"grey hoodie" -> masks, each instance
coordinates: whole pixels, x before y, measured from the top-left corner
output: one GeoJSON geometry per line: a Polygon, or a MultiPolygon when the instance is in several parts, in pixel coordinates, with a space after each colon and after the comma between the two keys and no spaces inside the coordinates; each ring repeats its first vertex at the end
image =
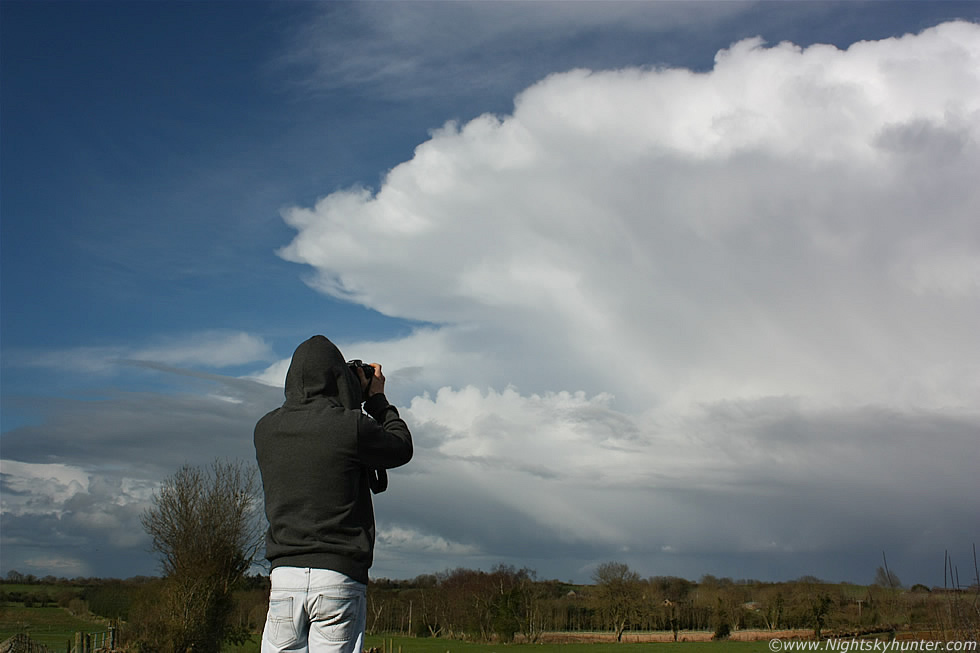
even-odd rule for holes
{"type": "Polygon", "coordinates": [[[254,442],[265,495],[265,511],[270,525],[266,539],[266,555],[273,568],[281,566],[311,567],[337,571],[366,584],[373,559],[375,527],[371,490],[382,491],[387,481],[383,470],[408,463],[414,450],[409,428],[383,394],[374,394],[363,405],[370,417],[362,412],[360,384],[338,348],[324,336],[317,335],[299,345],[294,354],[286,377],[284,405],[261,418],[254,429],[254,442]]]}

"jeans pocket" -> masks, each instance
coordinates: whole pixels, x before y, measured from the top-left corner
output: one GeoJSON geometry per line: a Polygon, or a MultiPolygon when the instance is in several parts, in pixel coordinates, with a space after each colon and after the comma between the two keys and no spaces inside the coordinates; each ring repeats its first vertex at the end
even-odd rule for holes
{"type": "Polygon", "coordinates": [[[265,638],[271,643],[278,647],[285,647],[296,639],[296,631],[293,612],[293,597],[270,598],[268,614],[265,627],[265,638]]]}
{"type": "Polygon", "coordinates": [[[336,592],[325,592],[318,595],[312,613],[312,625],[325,640],[335,642],[347,642],[357,638],[360,629],[362,605],[364,601],[363,595],[359,593],[340,590],[336,592]]]}

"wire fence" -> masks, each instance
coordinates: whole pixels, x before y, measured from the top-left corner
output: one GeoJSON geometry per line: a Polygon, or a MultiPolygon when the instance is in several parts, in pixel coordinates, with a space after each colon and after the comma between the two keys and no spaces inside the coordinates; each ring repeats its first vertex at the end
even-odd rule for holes
{"type": "Polygon", "coordinates": [[[94,653],[97,651],[114,651],[117,647],[117,633],[115,628],[111,627],[108,630],[94,633],[88,633],[76,632],[74,644],[68,653],[94,653]]]}

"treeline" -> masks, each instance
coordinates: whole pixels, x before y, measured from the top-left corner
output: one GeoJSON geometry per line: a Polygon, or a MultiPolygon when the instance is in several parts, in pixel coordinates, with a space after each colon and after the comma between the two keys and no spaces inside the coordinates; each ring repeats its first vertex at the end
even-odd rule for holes
{"type": "Polygon", "coordinates": [[[128,619],[128,608],[139,589],[154,579],[147,577],[136,577],[124,580],[87,577],[64,578],[51,576],[38,577],[28,574],[24,575],[14,570],[8,573],[5,580],[0,580],[0,603],[19,603],[27,607],[62,607],[77,615],[89,613],[112,619],[128,619]]]}
{"type": "MultiPolygon", "coordinates": [[[[162,581],[160,577],[136,576],[124,579],[92,577],[76,577],[70,578],[50,576],[38,577],[13,570],[0,580],[0,605],[7,603],[21,604],[25,607],[62,607],[77,615],[91,614],[112,621],[130,622],[134,606],[138,613],[143,607],[154,603],[162,581]]],[[[235,592],[242,602],[265,604],[268,600],[269,580],[267,576],[256,574],[244,576],[236,585],[235,592]]]]}
{"type": "Polygon", "coordinates": [[[533,570],[499,566],[490,571],[458,569],[405,581],[378,580],[369,587],[368,632],[408,634],[421,637],[441,637],[491,641],[537,641],[544,632],[613,632],[620,638],[628,631],[711,631],[720,637],[741,629],[810,629],[818,637],[827,632],[852,633],[905,629],[935,630],[943,626],[941,617],[950,593],[920,585],[908,590],[898,587],[828,583],[808,576],[791,582],[772,583],[705,576],[698,582],[670,576],[643,579],[623,564],[610,563],[600,566],[593,585],[574,585],[554,580],[537,580],[533,570]]]}
{"type": "MultiPolygon", "coordinates": [[[[98,585],[108,583],[117,583],[122,581],[116,578],[86,577],[79,576],[70,578],[47,575],[40,577],[30,573],[24,574],[16,570],[10,570],[3,579],[0,579],[0,584],[51,585],[81,587],[98,585]]],[[[152,577],[140,576],[128,578],[125,582],[134,583],[150,580],[152,577]]]]}
{"type": "MultiPolygon", "coordinates": [[[[642,578],[623,564],[608,563],[598,568],[593,584],[585,585],[538,579],[534,570],[499,565],[491,570],[455,569],[405,580],[374,579],[369,586],[367,628],[370,634],[393,634],[477,641],[537,641],[548,632],[609,632],[621,637],[629,632],[672,631],[679,637],[683,631],[710,631],[720,638],[743,629],[778,630],[810,629],[815,636],[908,630],[944,633],[957,625],[950,620],[954,609],[975,606],[977,587],[956,591],[917,585],[912,588],[825,582],[812,577],[777,583],[704,576],[698,581],[669,576],[642,578]]],[[[152,616],[166,587],[162,578],[140,577],[125,579],[26,577],[12,571],[0,585],[0,600],[32,606],[59,605],[76,614],[91,613],[119,624],[123,633],[136,634],[152,616]]],[[[235,586],[225,628],[242,640],[260,635],[264,622],[270,588],[267,575],[245,575],[235,586]]]]}

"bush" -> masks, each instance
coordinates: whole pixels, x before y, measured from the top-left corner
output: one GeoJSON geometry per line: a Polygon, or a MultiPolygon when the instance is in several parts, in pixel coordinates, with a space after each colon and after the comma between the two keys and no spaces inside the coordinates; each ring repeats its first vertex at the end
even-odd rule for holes
{"type": "Polygon", "coordinates": [[[240,641],[243,623],[230,623],[234,607],[233,592],[241,584],[261,544],[264,530],[254,468],[246,468],[240,464],[215,462],[209,470],[185,466],[165,481],[159,494],[153,497],[152,507],[141,516],[143,526],[152,539],[152,548],[160,555],[165,576],[162,583],[146,589],[156,594],[154,604],[140,603],[143,621],[138,638],[142,651],[162,650],[168,653],[218,653],[228,635],[240,641]]]}
{"type": "Polygon", "coordinates": [[[727,621],[723,621],[717,626],[711,640],[725,640],[729,638],[731,633],[730,627],[727,621]]]}

